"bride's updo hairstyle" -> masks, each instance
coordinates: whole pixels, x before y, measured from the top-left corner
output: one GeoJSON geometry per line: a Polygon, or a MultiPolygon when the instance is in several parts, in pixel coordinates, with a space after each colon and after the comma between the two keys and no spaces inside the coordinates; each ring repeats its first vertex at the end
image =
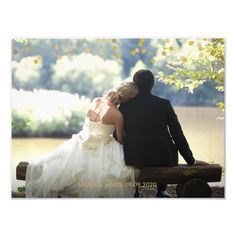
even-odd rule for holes
{"type": "Polygon", "coordinates": [[[114,105],[117,105],[121,103],[124,103],[130,100],[138,95],[139,91],[137,86],[134,82],[124,81],[117,87],[109,90],[104,94],[104,98],[111,101],[114,105]]]}
{"type": "Polygon", "coordinates": [[[120,100],[121,102],[119,103],[123,103],[127,102],[138,95],[139,94],[139,90],[137,85],[133,82],[127,81],[122,82],[118,87],[117,90],[119,94],[120,100]]]}
{"type": "Polygon", "coordinates": [[[116,91],[118,90],[114,88],[112,89],[111,89],[105,92],[103,97],[108,100],[115,105],[117,105],[121,103],[118,91],[116,91]]]}

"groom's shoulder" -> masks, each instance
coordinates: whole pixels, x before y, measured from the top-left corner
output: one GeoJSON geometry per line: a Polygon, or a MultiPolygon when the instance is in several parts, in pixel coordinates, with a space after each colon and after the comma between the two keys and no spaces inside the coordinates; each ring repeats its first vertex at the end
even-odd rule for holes
{"type": "Polygon", "coordinates": [[[156,100],[158,102],[165,104],[170,104],[170,100],[169,100],[165,98],[160,97],[152,94],[152,98],[156,100]]]}

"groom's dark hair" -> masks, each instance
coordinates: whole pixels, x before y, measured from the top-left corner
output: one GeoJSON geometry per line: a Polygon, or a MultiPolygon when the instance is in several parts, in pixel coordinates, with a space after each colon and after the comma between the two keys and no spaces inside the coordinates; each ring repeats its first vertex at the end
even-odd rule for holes
{"type": "Polygon", "coordinates": [[[140,70],[136,72],[133,77],[133,81],[138,87],[140,91],[151,91],[152,87],[153,89],[154,81],[154,76],[152,72],[148,70],[140,70]]]}

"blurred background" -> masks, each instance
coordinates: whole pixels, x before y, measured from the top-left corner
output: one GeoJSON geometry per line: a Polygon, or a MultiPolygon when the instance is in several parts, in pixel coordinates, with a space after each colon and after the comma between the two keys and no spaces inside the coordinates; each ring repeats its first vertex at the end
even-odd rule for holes
{"type": "MultiPolygon", "coordinates": [[[[220,163],[224,168],[224,39],[202,38],[191,38],[179,39],[175,38],[149,39],[145,38],[129,39],[101,39],[88,38],[84,39],[12,39],[12,187],[14,191],[25,183],[21,181],[17,181],[15,177],[15,167],[21,161],[27,161],[45,154],[53,150],[66,140],[70,138],[73,133],[77,133],[81,130],[86,112],[90,102],[95,97],[102,96],[105,91],[115,86],[124,79],[131,78],[138,69],[150,69],[154,74],[156,79],[153,94],[169,99],[174,107],[188,141],[196,159],[200,159],[213,163],[220,163]]],[[[185,162],[180,157],[180,162],[185,162]]]]}

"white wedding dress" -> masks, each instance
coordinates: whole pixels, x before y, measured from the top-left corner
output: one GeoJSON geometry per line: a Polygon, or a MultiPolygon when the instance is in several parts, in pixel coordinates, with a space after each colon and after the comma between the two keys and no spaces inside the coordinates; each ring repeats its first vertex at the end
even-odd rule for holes
{"type": "Polygon", "coordinates": [[[82,131],[72,136],[72,138],[65,142],[54,151],[49,154],[29,163],[26,173],[26,197],[58,197],[59,194],[62,197],[79,197],[83,198],[96,197],[133,197],[135,192],[134,184],[135,178],[135,169],[130,166],[126,166],[124,161],[123,146],[112,137],[113,132],[115,128],[114,125],[109,125],[98,122],[91,121],[86,117],[82,131]]]}

